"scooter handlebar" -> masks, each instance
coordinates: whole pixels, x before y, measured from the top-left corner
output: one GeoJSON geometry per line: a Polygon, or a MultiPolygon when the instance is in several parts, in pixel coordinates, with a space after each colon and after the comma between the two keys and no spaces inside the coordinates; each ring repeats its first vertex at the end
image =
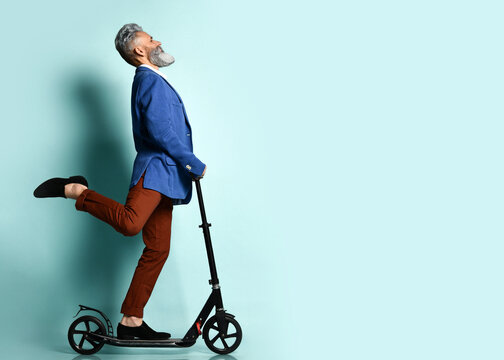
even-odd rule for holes
{"type": "Polygon", "coordinates": [[[201,175],[197,175],[191,172],[190,172],[192,179],[192,181],[196,181],[202,179],[204,175],[206,170],[206,165],[203,171],[203,174],[201,175]]]}

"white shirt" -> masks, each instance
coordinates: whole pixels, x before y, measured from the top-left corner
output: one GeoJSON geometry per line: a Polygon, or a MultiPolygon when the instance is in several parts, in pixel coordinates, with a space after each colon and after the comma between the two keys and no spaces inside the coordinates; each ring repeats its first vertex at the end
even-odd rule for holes
{"type": "Polygon", "coordinates": [[[146,67],[150,69],[155,72],[161,76],[167,81],[168,81],[168,80],[165,74],[164,74],[158,70],[157,70],[149,65],[145,64],[142,64],[138,67],[146,67]]]}

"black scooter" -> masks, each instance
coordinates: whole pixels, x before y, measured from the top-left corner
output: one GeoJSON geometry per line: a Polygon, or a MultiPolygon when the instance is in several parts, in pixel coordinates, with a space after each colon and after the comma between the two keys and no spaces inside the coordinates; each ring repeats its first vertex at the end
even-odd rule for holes
{"type": "Polygon", "coordinates": [[[112,323],[104,313],[96,309],[81,305],[75,317],[82,311],[92,311],[98,313],[105,321],[106,327],[99,318],[89,315],[81,316],[72,323],[68,331],[68,339],[71,347],[78,353],[87,355],[96,353],[106,344],[124,347],[189,347],[194,345],[199,335],[203,335],[203,339],[210,350],[219,354],[229,354],[238,348],[242,339],[242,330],[235,317],[224,310],[222,298],[209,231],[211,224],[207,223],[199,178],[192,178],[196,186],[202,221],[200,226],[203,230],[210,269],[211,278],[209,282],[212,287],[212,291],[202,310],[183,338],[176,338],[165,340],[123,340],[114,336],[112,323]],[[214,307],[216,311],[213,316],[206,320],[214,307]]]}

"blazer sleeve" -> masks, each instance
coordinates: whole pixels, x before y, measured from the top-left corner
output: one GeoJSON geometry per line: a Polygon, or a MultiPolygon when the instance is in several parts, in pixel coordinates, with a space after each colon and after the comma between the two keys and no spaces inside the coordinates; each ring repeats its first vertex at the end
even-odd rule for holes
{"type": "Polygon", "coordinates": [[[175,132],[172,115],[170,110],[171,102],[170,95],[166,88],[166,83],[158,76],[145,76],[140,82],[138,86],[138,96],[139,104],[142,116],[148,135],[156,145],[165,151],[180,165],[189,172],[201,177],[206,165],[196,157],[187,145],[183,143],[175,132]]]}

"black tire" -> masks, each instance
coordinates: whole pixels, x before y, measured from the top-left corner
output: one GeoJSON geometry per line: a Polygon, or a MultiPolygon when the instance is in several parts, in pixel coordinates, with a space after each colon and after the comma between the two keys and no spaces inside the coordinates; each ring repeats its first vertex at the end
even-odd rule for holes
{"type": "Polygon", "coordinates": [[[242,331],[240,326],[233,316],[226,314],[222,322],[219,327],[217,317],[215,315],[208,319],[204,326],[203,333],[203,338],[208,348],[212,351],[218,354],[228,354],[237,349],[241,342],[242,338],[242,331]],[[232,343],[230,339],[235,339],[232,343]]]}
{"type": "Polygon", "coordinates": [[[103,346],[104,342],[89,336],[90,333],[103,335],[107,335],[104,324],[97,318],[93,316],[82,316],[74,321],[70,326],[68,333],[68,340],[72,349],[81,354],[88,355],[98,352],[103,346]]]}

